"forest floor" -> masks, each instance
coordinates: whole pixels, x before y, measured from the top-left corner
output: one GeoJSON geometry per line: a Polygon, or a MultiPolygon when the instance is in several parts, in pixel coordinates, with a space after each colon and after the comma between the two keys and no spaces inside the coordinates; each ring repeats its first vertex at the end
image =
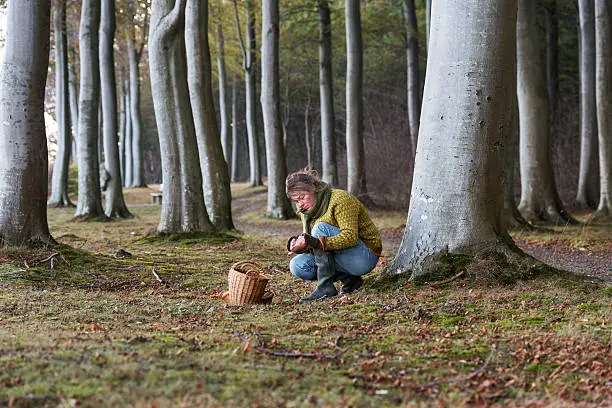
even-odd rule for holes
{"type": "MultiPolygon", "coordinates": [[[[300,231],[299,220],[279,221],[265,218],[265,189],[233,185],[236,232],[177,237],[155,237],[161,206],[151,204],[151,189],[126,189],[125,198],[135,219],[103,222],[74,222],[74,209],[49,209],[49,225],[59,246],[40,250],[0,250],[0,406],[267,407],[327,406],[331,407],[456,406],[612,406],[612,287],[548,277],[491,287],[462,278],[440,286],[412,283],[404,277],[380,277],[380,271],[400,245],[406,213],[371,210],[372,217],[382,232],[386,257],[355,294],[302,305],[297,300],[314,289],[314,283],[298,281],[289,274],[285,238],[300,231]],[[256,261],[267,270],[274,297],[271,305],[227,306],[220,297],[227,288],[227,275],[231,265],[240,260],[256,261]]],[[[612,280],[612,223],[595,223],[513,235],[522,250],[557,267],[612,280]]]]}

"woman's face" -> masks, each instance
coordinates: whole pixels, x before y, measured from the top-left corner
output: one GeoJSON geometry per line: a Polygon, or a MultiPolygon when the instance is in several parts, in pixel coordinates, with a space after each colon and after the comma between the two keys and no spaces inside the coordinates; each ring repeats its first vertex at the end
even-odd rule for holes
{"type": "Polygon", "coordinates": [[[299,210],[307,211],[311,209],[315,203],[315,193],[314,189],[310,190],[297,190],[289,194],[289,198],[296,204],[299,210]]]}

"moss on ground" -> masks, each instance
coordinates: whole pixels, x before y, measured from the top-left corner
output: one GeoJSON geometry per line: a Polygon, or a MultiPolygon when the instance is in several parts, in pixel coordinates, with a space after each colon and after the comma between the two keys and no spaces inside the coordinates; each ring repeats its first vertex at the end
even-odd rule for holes
{"type": "MultiPolygon", "coordinates": [[[[50,228],[61,245],[34,251],[0,251],[0,406],[71,406],[263,406],[406,406],[525,405],[537,400],[540,405],[603,405],[612,398],[609,386],[612,288],[567,281],[558,276],[544,276],[487,286],[474,279],[457,279],[439,287],[413,281],[404,275],[380,276],[380,269],[365,279],[364,287],[356,294],[303,305],[296,300],[314,288],[314,283],[296,281],[289,273],[284,238],[252,233],[151,238],[158,221],[159,206],[133,207],[138,218],[107,223],[73,222],[72,210],[50,209],[50,228]],[[273,304],[235,307],[226,306],[218,297],[227,287],[227,271],[238,260],[257,260],[272,278],[273,304]]],[[[448,258],[440,270],[439,279],[455,275],[459,271],[477,272],[465,258],[448,258]]],[[[588,240],[610,242],[603,227],[601,236],[589,235],[588,240]]],[[[491,266],[497,258],[489,257],[480,267],[491,266]]],[[[250,195],[245,186],[240,194],[250,195]]]]}

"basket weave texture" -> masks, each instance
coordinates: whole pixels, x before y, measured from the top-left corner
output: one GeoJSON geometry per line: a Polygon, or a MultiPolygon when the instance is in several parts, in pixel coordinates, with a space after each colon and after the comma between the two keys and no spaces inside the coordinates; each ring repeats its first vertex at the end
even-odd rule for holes
{"type": "Polygon", "coordinates": [[[265,275],[262,267],[255,262],[247,261],[241,261],[234,264],[230,269],[228,277],[229,285],[229,304],[233,305],[254,304],[261,303],[270,277],[265,275]]]}

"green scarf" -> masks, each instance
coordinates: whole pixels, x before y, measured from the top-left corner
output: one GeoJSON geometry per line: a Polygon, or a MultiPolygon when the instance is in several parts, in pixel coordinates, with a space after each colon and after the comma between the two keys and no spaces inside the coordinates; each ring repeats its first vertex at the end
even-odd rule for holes
{"type": "Polygon", "coordinates": [[[315,202],[312,208],[306,211],[302,210],[298,211],[300,213],[304,215],[303,220],[303,233],[311,233],[310,223],[314,220],[318,219],[327,211],[329,204],[332,190],[330,185],[324,182],[320,182],[320,183],[315,190],[315,202]]]}

